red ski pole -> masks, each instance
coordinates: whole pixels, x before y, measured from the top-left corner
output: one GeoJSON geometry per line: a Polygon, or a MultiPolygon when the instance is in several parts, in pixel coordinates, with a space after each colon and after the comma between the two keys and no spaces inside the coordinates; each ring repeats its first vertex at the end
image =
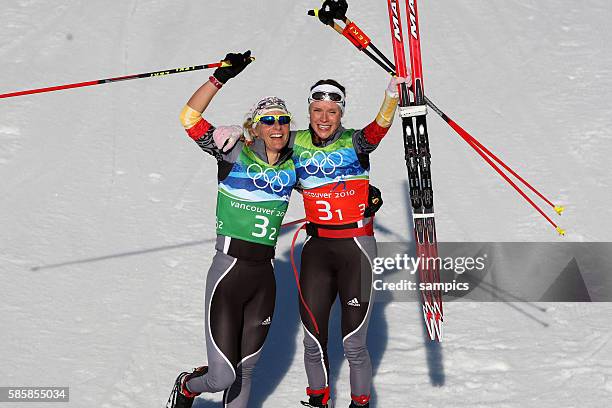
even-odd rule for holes
{"type": "MultiPolygon", "coordinates": [[[[10,93],[0,94],[0,99],[39,93],[51,92],[60,90],[76,88],[96,85],[135,79],[157,77],[180,73],[213,68],[229,66],[232,65],[228,62],[224,61],[214,63],[173,69],[123,76],[69,84],[19,91],[10,93]]],[[[251,57],[253,61],[256,58],[251,57]]]]}

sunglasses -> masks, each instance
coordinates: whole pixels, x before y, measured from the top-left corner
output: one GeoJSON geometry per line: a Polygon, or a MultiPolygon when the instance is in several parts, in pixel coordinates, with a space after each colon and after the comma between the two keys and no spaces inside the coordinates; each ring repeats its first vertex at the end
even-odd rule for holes
{"type": "Polygon", "coordinates": [[[288,125],[291,121],[291,116],[287,114],[279,114],[277,115],[261,115],[257,116],[253,119],[253,123],[261,122],[265,125],[270,126],[274,125],[277,120],[280,125],[288,125]]]}
{"type": "Polygon", "coordinates": [[[343,95],[340,94],[335,92],[330,92],[318,91],[312,93],[310,99],[312,100],[321,101],[325,100],[332,101],[338,103],[343,101],[343,95]]]}

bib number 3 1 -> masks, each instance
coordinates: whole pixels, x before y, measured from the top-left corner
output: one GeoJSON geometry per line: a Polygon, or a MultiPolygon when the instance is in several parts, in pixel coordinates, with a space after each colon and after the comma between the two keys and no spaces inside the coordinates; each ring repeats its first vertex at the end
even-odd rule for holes
{"type": "MultiPolygon", "coordinates": [[[[329,221],[334,219],[334,215],[337,215],[336,219],[340,221],[344,220],[342,209],[339,208],[332,211],[331,208],[331,204],[328,202],[323,200],[319,200],[315,202],[317,207],[317,211],[321,214],[317,216],[320,221],[329,221]]],[[[359,210],[362,216],[365,210],[366,205],[362,203],[358,204],[359,210]]]]}
{"type": "MultiPolygon", "coordinates": [[[[319,220],[324,221],[332,220],[334,215],[334,214],[331,210],[331,204],[328,202],[323,200],[319,200],[314,203],[318,206],[317,211],[323,214],[318,216],[319,220]]],[[[339,220],[341,221],[343,220],[342,209],[337,209],[334,211],[337,215],[339,220]]]]}

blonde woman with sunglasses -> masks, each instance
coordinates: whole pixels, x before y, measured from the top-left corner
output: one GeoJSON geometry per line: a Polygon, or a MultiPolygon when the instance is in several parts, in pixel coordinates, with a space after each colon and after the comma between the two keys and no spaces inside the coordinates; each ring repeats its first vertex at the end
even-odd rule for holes
{"type": "Polygon", "coordinates": [[[267,97],[256,103],[248,113],[244,126],[214,126],[201,116],[215,95],[228,80],[236,76],[251,62],[250,51],[241,54],[228,54],[225,59],[232,63],[230,67],[219,68],[191,97],[181,113],[181,121],[188,134],[202,150],[216,157],[218,165],[218,183],[216,217],[216,253],[206,279],[205,308],[205,329],[207,364],[190,372],[180,372],[168,402],[168,408],[190,408],[196,395],[224,391],[224,408],[247,408],[252,373],[273,319],[276,289],[273,268],[276,241],[296,178],[291,149],[288,145],[291,117],[284,101],[276,97],[267,97]]]}

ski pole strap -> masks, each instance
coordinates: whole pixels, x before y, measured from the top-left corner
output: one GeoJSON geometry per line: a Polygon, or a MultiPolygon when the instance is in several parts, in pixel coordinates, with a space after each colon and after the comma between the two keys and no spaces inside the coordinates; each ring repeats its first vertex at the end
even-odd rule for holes
{"type": "Polygon", "coordinates": [[[295,243],[300,231],[305,228],[306,224],[302,224],[297,230],[294,234],[292,241],[290,253],[290,258],[298,291],[299,297],[301,302],[308,314],[313,324],[315,331],[318,336],[319,333],[319,328],[314,315],[303,297],[299,280],[299,273],[297,267],[295,263],[294,253],[295,249],[295,243]]]}

